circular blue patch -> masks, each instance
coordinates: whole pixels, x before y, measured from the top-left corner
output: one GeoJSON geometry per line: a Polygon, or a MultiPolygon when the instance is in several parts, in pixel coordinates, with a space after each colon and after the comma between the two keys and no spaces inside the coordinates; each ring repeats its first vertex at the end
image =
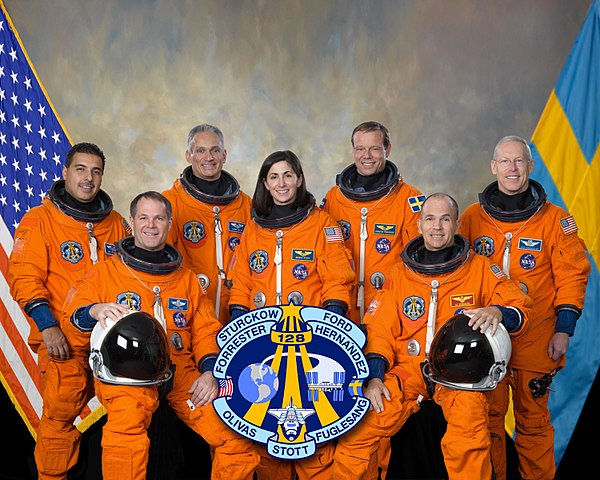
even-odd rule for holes
{"type": "Polygon", "coordinates": [[[133,292],[123,292],[117,295],[117,299],[116,303],[128,306],[131,310],[140,311],[141,309],[141,300],[139,295],[133,292]]]}
{"type": "Polygon", "coordinates": [[[263,272],[267,267],[269,262],[268,259],[268,253],[263,250],[257,250],[252,252],[249,258],[249,265],[252,270],[257,273],[263,272]]]}
{"type": "Polygon", "coordinates": [[[534,255],[529,253],[526,253],[521,256],[519,261],[520,265],[523,269],[528,270],[533,269],[536,265],[536,259],[534,255]]]}
{"type": "Polygon", "coordinates": [[[303,280],[307,278],[309,271],[308,273],[308,269],[305,264],[299,263],[301,264],[296,264],[293,268],[292,273],[294,277],[298,280],[303,280]]]}
{"type": "Polygon", "coordinates": [[[178,311],[175,311],[173,315],[173,320],[175,324],[178,328],[182,328],[186,326],[187,322],[187,320],[185,316],[182,312],[178,311]]]}
{"type": "Polygon", "coordinates": [[[201,222],[194,220],[188,222],[183,225],[183,235],[185,239],[193,243],[197,243],[201,241],[205,236],[205,227],[201,222]]]}
{"type": "Polygon", "coordinates": [[[474,240],[473,244],[473,248],[475,253],[483,256],[490,257],[494,252],[494,240],[490,237],[484,236],[480,236],[474,240]]]}
{"type": "Polygon", "coordinates": [[[213,374],[218,383],[218,395],[212,403],[218,416],[240,435],[263,445],[271,456],[287,460],[298,460],[316,454],[317,444],[334,440],[356,426],[369,410],[370,402],[363,395],[363,383],[369,373],[362,349],[366,341],[365,334],[349,319],[318,307],[289,304],[257,309],[224,326],[219,333],[221,351],[215,362],[213,374]],[[240,421],[252,407],[261,407],[262,414],[240,421]],[[241,326],[250,324],[254,327],[240,331],[241,326]],[[327,404],[327,412],[318,407],[327,404]],[[350,351],[343,347],[350,345],[350,351]]]}
{"type": "Polygon", "coordinates": [[[228,239],[228,247],[229,247],[231,251],[235,251],[235,249],[240,242],[240,238],[235,236],[228,239]]]}
{"type": "Polygon", "coordinates": [[[83,250],[81,244],[71,240],[69,240],[63,243],[62,243],[60,247],[62,258],[69,262],[74,264],[79,262],[83,257],[83,250]]]}
{"type": "Polygon", "coordinates": [[[423,299],[419,297],[415,296],[411,296],[406,298],[403,302],[403,313],[410,319],[414,321],[421,317],[424,313],[425,309],[425,303],[423,299]]]}
{"type": "Polygon", "coordinates": [[[376,241],[375,246],[377,252],[381,254],[385,254],[389,252],[391,248],[391,242],[389,239],[385,238],[381,238],[376,241]]]}

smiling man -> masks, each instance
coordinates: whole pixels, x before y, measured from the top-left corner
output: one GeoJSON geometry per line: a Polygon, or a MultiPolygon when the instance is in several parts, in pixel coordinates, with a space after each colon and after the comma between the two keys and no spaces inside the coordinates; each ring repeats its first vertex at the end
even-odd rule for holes
{"type": "Polygon", "coordinates": [[[454,314],[465,313],[470,317],[469,325],[475,330],[489,331],[494,337],[501,322],[512,337],[518,337],[529,314],[530,300],[520,290],[516,283],[506,278],[499,268],[483,257],[471,254],[467,240],[458,233],[458,205],[448,194],[436,193],[428,197],[423,204],[418,224],[421,235],[410,241],[402,252],[401,261],[393,268],[385,285],[371,303],[365,316],[367,327],[367,344],[365,348],[370,374],[364,393],[373,407],[357,427],[339,439],[334,458],[334,479],[372,479],[381,439],[395,435],[413,413],[418,412],[422,399],[432,399],[440,406],[447,421],[447,430],[440,442],[448,475],[451,480],[492,479],[491,444],[487,425],[488,407],[486,397],[482,390],[494,388],[494,384],[453,386],[443,385],[427,386],[420,365],[428,356],[433,337],[454,314]]]}
{"type": "MultiPolygon", "coordinates": [[[[252,443],[241,437],[222,422],[210,404],[218,393],[218,385],[211,372],[217,353],[216,334],[220,327],[212,304],[192,271],[182,266],[182,255],[173,247],[165,243],[172,219],[171,203],[157,191],[140,193],[132,202],[130,208],[133,237],[127,237],[118,242],[114,259],[95,266],[84,279],[71,290],[65,304],[65,316],[70,320],[66,335],[74,350],[89,354],[90,333],[98,322],[105,328],[107,318],[117,322],[131,310],[144,312],[154,316],[164,326],[169,343],[174,381],[172,389],[165,393],[167,401],[179,418],[203,438],[213,448],[212,479],[251,479],[259,460],[252,443]]],[[[96,395],[107,410],[107,421],[102,430],[102,473],[105,480],[141,480],[146,478],[150,441],[146,432],[160,399],[156,385],[141,386],[122,378],[115,384],[95,380],[96,395]]]]}
{"type": "Polygon", "coordinates": [[[181,252],[184,265],[200,276],[207,294],[215,306],[218,319],[224,324],[229,320],[229,313],[227,309],[230,282],[226,277],[225,271],[240,240],[242,232],[250,218],[251,201],[249,196],[242,191],[236,179],[223,168],[227,158],[223,133],[219,128],[205,123],[192,128],[188,135],[185,156],[189,164],[171,188],[162,193],[170,200],[173,207],[173,224],[166,241],[181,252]]]}
{"type": "Polygon", "coordinates": [[[93,386],[89,379],[89,369],[87,358],[73,353],[64,333],[64,327],[61,323],[62,306],[70,286],[76,283],[97,262],[113,255],[115,242],[129,233],[129,227],[121,215],[115,211],[110,197],[101,188],[105,164],[105,155],[96,144],[82,142],[73,146],[67,154],[62,173],[63,178],[55,182],[41,204],[24,215],[16,231],[9,265],[11,294],[32,321],[28,342],[37,355],[44,382],[42,415],[37,432],[37,440],[34,452],[39,480],[67,478],[67,472],[77,463],[81,436],[73,423],[93,394],[93,386]]]}
{"type": "Polygon", "coordinates": [[[461,219],[461,232],[472,242],[475,253],[485,256],[502,266],[505,274],[520,283],[521,287],[534,301],[534,310],[527,331],[514,342],[509,374],[490,396],[490,430],[492,441],[492,458],[497,480],[505,480],[507,467],[504,419],[509,407],[509,399],[511,394],[517,433],[515,443],[519,458],[519,470],[523,479],[553,479],[555,475],[554,432],[548,407],[549,393],[535,397],[528,385],[531,380],[549,373],[565,364],[565,355],[582,311],[590,266],[583,242],[578,235],[575,220],[568,212],[546,200],[546,194],[541,184],[530,179],[533,163],[530,148],[526,140],[517,136],[505,136],[496,144],[490,166],[497,180],[486,187],[479,197],[480,201],[468,207],[461,219]]]}
{"type": "Polygon", "coordinates": [[[348,311],[348,317],[358,324],[362,323],[365,308],[383,284],[393,265],[398,263],[400,254],[408,241],[418,235],[417,220],[424,197],[418,189],[404,182],[395,163],[388,159],[392,146],[389,130],[383,125],[373,120],[355,126],[351,136],[352,152],[354,163],[345,168],[336,178],[336,185],[329,190],[320,206],[337,221],[343,231],[345,244],[352,253],[358,272],[353,301],[348,311]]]}
{"type": "MultiPolygon", "coordinates": [[[[389,129],[375,121],[368,121],[355,126],[351,136],[352,154],[355,161],[336,176],[336,185],[329,190],[320,206],[336,220],[342,230],[346,247],[350,250],[357,269],[357,276],[353,291],[353,300],[346,315],[356,323],[362,324],[366,308],[385,282],[394,264],[398,263],[400,254],[408,241],[418,235],[417,220],[424,197],[419,189],[403,181],[396,164],[388,159],[392,146],[389,129]]],[[[391,451],[390,444],[382,444],[379,451],[381,474],[384,479],[391,451]]]]}

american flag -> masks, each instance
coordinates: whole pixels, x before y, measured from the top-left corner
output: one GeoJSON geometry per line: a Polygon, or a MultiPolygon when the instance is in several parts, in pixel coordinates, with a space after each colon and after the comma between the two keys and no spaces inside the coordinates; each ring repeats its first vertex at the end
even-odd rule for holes
{"type": "Polygon", "coordinates": [[[327,242],[341,242],[343,241],[343,237],[341,228],[338,226],[334,226],[330,227],[325,227],[324,229],[326,237],[327,242]]]}
{"type": "Polygon", "coordinates": [[[218,396],[221,397],[225,396],[230,398],[233,394],[233,382],[231,378],[226,378],[228,379],[220,379],[218,380],[219,386],[218,396]]]}
{"type": "Polygon", "coordinates": [[[500,267],[495,264],[492,264],[490,267],[491,271],[493,272],[495,276],[501,279],[504,278],[506,278],[506,274],[504,272],[500,267]]]}
{"type": "MultiPolygon", "coordinates": [[[[41,387],[41,375],[37,366],[37,357],[28,347],[29,324],[22,310],[12,299],[7,281],[8,258],[12,250],[14,232],[24,214],[31,208],[38,205],[54,181],[61,178],[62,165],[71,142],[56,113],[23,47],[17,32],[1,0],[0,19],[0,298],[0,381],[34,437],[42,410],[41,387]]],[[[87,422],[80,421],[99,405],[95,398],[78,420],[78,428],[82,429],[87,422]]]]}
{"type": "Polygon", "coordinates": [[[560,220],[560,223],[564,233],[567,235],[578,231],[578,228],[575,221],[573,216],[569,216],[560,220]]]}

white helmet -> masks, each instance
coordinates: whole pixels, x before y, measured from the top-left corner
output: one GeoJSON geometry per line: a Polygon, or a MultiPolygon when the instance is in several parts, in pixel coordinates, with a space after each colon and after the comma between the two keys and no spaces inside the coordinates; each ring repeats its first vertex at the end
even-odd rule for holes
{"type": "Polygon", "coordinates": [[[482,391],[493,390],[504,377],[511,354],[511,341],[508,333],[503,325],[499,323],[496,332],[492,336],[489,326],[483,334],[479,329],[475,330],[468,324],[470,317],[464,314],[459,314],[454,316],[443,325],[436,333],[431,344],[429,355],[423,369],[424,374],[433,382],[457,389],[482,391]]]}
{"type": "Polygon", "coordinates": [[[91,334],[89,363],[95,378],[105,383],[122,385],[141,386],[157,385],[169,380],[172,374],[170,370],[170,359],[168,343],[164,329],[156,319],[147,313],[135,311],[126,315],[116,322],[110,319],[106,318],[107,328],[103,328],[98,321],[91,334]]]}

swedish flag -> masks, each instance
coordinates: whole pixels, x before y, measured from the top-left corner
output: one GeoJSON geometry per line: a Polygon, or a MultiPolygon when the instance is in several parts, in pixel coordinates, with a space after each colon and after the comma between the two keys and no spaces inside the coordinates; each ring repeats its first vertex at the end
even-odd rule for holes
{"type": "Polygon", "coordinates": [[[408,197],[408,202],[412,211],[412,212],[417,213],[421,211],[422,205],[426,198],[425,195],[417,195],[419,196],[408,197]]]}
{"type": "Polygon", "coordinates": [[[353,379],[348,385],[348,391],[351,397],[359,396],[363,396],[363,392],[362,388],[363,384],[363,380],[353,379]]]}
{"type": "Polygon", "coordinates": [[[598,269],[600,264],[600,133],[600,1],[596,0],[591,6],[578,36],[532,137],[531,146],[535,164],[532,176],[544,186],[550,201],[563,207],[573,215],[579,228],[579,234],[588,248],[592,269],[587,288],[584,310],[569,346],[566,369],[555,378],[552,387],[555,391],[550,396],[550,406],[552,421],[555,428],[555,455],[558,464],[567,446],[600,364],[600,354],[597,348],[597,340],[600,336],[600,305],[600,282],[598,269]]]}

